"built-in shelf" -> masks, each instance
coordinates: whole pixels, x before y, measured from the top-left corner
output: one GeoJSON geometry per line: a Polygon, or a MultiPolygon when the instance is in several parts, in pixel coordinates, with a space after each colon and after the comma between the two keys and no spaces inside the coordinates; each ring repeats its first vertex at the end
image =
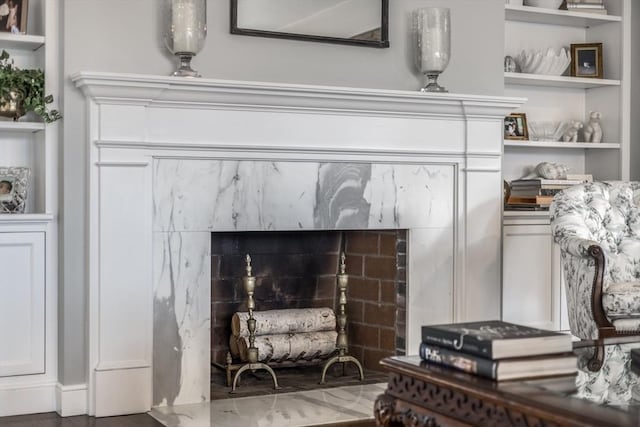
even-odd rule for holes
{"type": "Polygon", "coordinates": [[[0,33],[0,47],[7,49],[26,49],[37,50],[45,44],[45,37],[36,35],[28,35],[5,33],[0,33]]]}
{"type": "Polygon", "coordinates": [[[31,213],[19,214],[2,213],[0,216],[0,224],[9,224],[46,223],[50,222],[54,219],[54,215],[49,213],[31,213]]]}
{"type": "Polygon", "coordinates": [[[564,142],[542,141],[532,141],[510,140],[504,140],[504,147],[533,148],[549,148],[572,149],[619,149],[622,145],[618,143],[601,143],[573,142],[564,142]]]}
{"type": "Polygon", "coordinates": [[[531,217],[539,217],[544,218],[549,216],[549,211],[547,210],[530,211],[526,210],[503,210],[503,217],[507,218],[511,218],[524,216],[531,217]]]}
{"type": "Polygon", "coordinates": [[[607,15],[552,9],[524,6],[505,5],[505,19],[508,21],[517,21],[535,23],[580,27],[590,27],[607,23],[618,22],[622,21],[621,16],[607,15]]]}
{"type": "Polygon", "coordinates": [[[0,131],[11,132],[15,132],[30,133],[44,130],[45,126],[45,122],[24,122],[4,121],[0,121],[0,131]]]}
{"type": "Polygon", "coordinates": [[[562,76],[546,75],[522,73],[505,72],[504,75],[505,84],[519,85],[540,86],[556,87],[561,88],[586,89],[611,86],[620,86],[620,80],[604,79],[589,78],[562,76]]]}

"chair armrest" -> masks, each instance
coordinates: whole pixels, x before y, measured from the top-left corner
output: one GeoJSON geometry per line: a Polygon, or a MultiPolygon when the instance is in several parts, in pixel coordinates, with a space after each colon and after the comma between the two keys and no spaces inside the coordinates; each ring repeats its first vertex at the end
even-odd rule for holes
{"type": "Polygon", "coordinates": [[[562,250],[563,250],[574,256],[581,257],[595,257],[593,251],[598,251],[602,252],[602,248],[599,243],[593,240],[572,236],[565,236],[567,237],[556,238],[556,240],[559,244],[562,250]]]}
{"type": "Polygon", "coordinates": [[[566,283],[568,294],[568,301],[574,306],[569,308],[573,313],[574,318],[570,315],[571,328],[573,333],[583,339],[597,339],[604,338],[602,334],[603,328],[613,329],[612,325],[606,316],[602,304],[603,285],[605,266],[605,254],[601,246],[595,241],[572,236],[563,238],[559,242],[562,251],[565,265],[566,283]]]}

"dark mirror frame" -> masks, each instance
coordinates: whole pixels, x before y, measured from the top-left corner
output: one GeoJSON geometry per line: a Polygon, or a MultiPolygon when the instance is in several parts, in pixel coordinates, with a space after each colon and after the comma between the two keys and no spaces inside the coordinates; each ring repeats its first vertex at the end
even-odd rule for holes
{"type": "Polygon", "coordinates": [[[230,32],[233,34],[262,37],[278,38],[340,44],[356,45],[368,47],[385,48],[389,47],[388,30],[388,18],[389,0],[381,0],[382,13],[381,32],[381,41],[350,39],[300,34],[250,29],[238,28],[237,22],[238,0],[231,0],[231,27],[230,32]]]}

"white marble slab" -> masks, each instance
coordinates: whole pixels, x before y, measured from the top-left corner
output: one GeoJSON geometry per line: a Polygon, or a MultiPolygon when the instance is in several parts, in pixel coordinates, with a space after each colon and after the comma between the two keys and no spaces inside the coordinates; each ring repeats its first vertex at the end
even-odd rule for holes
{"type": "Polygon", "coordinates": [[[170,405],[208,401],[210,397],[210,379],[211,265],[211,232],[189,233],[154,233],[154,298],[153,405],[170,405]]]}
{"type": "Polygon", "coordinates": [[[217,400],[208,403],[157,408],[151,410],[150,415],[167,427],[286,427],[309,426],[349,422],[373,418],[373,410],[376,397],[384,392],[387,383],[339,387],[326,389],[271,395],[217,400]]]}
{"type": "Polygon", "coordinates": [[[290,162],[215,160],[209,159],[195,160],[157,159],[154,163],[154,231],[197,231],[331,229],[389,229],[423,227],[451,227],[454,204],[454,168],[450,165],[426,165],[404,164],[290,162]]]}
{"type": "Polygon", "coordinates": [[[153,406],[191,403],[209,400],[210,308],[210,232],[215,231],[377,229],[410,229],[409,262],[408,320],[409,353],[417,352],[420,325],[440,318],[451,310],[452,292],[448,285],[438,289],[438,299],[429,297],[430,283],[453,283],[453,216],[455,200],[455,169],[447,164],[404,164],[217,160],[213,159],[156,159],[154,163],[154,271],[153,406]]]}

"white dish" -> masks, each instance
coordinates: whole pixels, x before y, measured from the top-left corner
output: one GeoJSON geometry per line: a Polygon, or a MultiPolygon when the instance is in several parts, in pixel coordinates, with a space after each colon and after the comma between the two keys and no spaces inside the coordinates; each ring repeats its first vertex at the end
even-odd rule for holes
{"type": "Polygon", "coordinates": [[[528,123],[529,135],[529,139],[533,141],[559,141],[569,126],[569,122],[557,121],[531,121],[528,123]]]}
{"type": "Polygon", "coordinates": [[[562,75],[565,71],[571,62],[570,55],[563,47],[557,55],[554,49],[549,48],[546,53],[539,51],[527,51],[523,50],[515,59],[523,73],[554,75],[562,75]]]}

